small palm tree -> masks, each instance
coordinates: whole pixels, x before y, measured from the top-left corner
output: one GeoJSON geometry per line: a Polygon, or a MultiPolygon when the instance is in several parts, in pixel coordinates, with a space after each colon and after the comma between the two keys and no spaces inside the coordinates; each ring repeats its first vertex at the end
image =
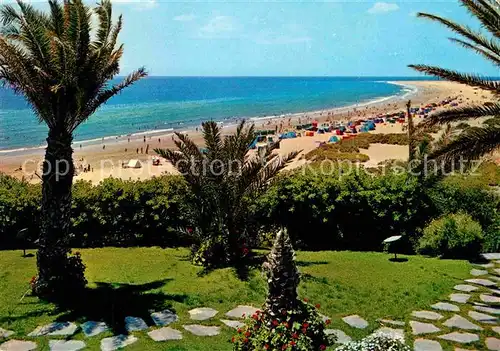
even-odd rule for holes
{"type": "Polygon", "coordinates": [[[111,1],[103,0],[93,11],[80,0],[65,0],[62,4],[55,0],[48,0],[49,13],[42,12],[19,0],[16,7],[9,5],[3,6],[0,13],[2,27],[0,35],[0,81],[26,98],[40,122],[46,123],[49,128],[42,179],[42,216],[37,257],[38,275],[34,289],[36,294],[48,296],[64,292],[73,285],[85,285],[83,266],[77,257],[68,258],[69,248],[65,245],[70,230],[71,192],[74,170],[71,145],[75,129],[113,96],[147,74],[142,68],[132,73],[117,85],[111,85],[110,81],[119,71],[119,62],[123,52],[123,45],[117,45],[117,38],[122,26],[121,16],[113,25],[111,1]],[[96,30],[92,36],[94,25],[96,30]]]}
{"type": "MultiPolygon", "coordinates": [[[[500,67],[500,3],[496,0],[460,0],[465,8],[480,21],[481,26],[489,35],[475,31],[466,26],[435,15],[420,12],[418,16],[438,22],[460,35],[463,38],[449,38],[454,42],[477,53],[493,63],[496,67],[500,67]]],[[[421,65],[410,65],[410,67],[422,72],[456,82],[483,89],[493,93],[495,101],[476,106],[451,109],[436,113],[430,116],[421,126],[424,127],[461,121],[469,119],[490,116],[496,119],[500,119],[500,82],[485,79],[475,75],[462,73],[433,66],[421,65]]],[[[473,159],[498,149],[500,145],[500,124],[493,123],[483,125],[479,127],[467,129],[452,140],[431,153],[431,158],[442,158],[446,160],[454,160],[461,156],[473,159]]]]}
{"type": "Polygon", "coordinates": [[[170,161],[183,176],[191,188],[194,199],[192,206],[194,229],[190,230],[195,239],[193,262],[209,267],[223,266],[237,264],[249,254],[250,247],[255,241],[258,226],[252,215],[251,204],[268,186],[273,177],[298,153],[292,153],[282,158],[272,152],[277,143],[267,148],[265,154],[260,156],[249,154],[250,146],[256,136],[254,125],[246,126],[244,120],[239,124],[234,134],[222,137],[220,128],[215,121],[203,123],[202,127],[205,149],[200,149],[187,135],[176,133],[177,150],[155,149],[158,154],[170,161]]]}

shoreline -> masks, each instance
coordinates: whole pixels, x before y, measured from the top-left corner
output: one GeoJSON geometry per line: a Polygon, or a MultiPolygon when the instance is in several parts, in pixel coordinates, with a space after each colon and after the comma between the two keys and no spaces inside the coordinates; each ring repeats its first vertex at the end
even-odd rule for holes
{"type": "MultiPolygon", "coordinates": [[[[77,142],[73,144],[73,159],[77,170],[82,166],[91,166],[91,172],[79,172],[75,176],[75,180],[86,180],[96,184],[106,178],[111,177],[126,180],[142,180],[167,173],[176,174],[175,168],[169,162],[164,162],[159,166],[152,166],[152,158],[155,154],[154,148],[170,149],[175,147],[173,140],[173,129],[153,131],[149,134],[139,133],[129,137],[100,139],[85,144],[77,142]],[[131,160],[139,160],[143,167],[137,169],[123,168],[122,164],[131,160]]],[[[331,121],[347,121],[355,119],[364,119],[380,115],[406,111],[406,101],[411,98],[413,107],[421,107],[451,98],[457,98],[462,106],[491,100],[490,93],[455,83],[440,81],[398,81],[397,84],[407,87],[404,93],[369,101],[331,109],[277,116],[270,116],[266,119],[248,120],[254,123],[256,130],[278,129],[284,132],[295,130],[295,125],[309,123],[315,119],[319,124],[331,121]]],[[[44,157],[45,147],[0,153],[0,172],[38,184],[40,180],[33,172],[38,171],[44,157]]],[[[279,153],[283,155],[296,150],[304,150],[286,169],[291,169],[302,166],[306,161],[300,156],[317,147],[321,142],[327,142],[332,133],[316,134],[312,137],[303,137],[282,140],[279,153]]],[[[362,151],[371,159],[364,165],[370,167],[389,159],[406,159],[408,150],[406,146],[374,144],[368,149],[362,151]]],[[[403,133],[402,124],[378,125],[374,133],[403,133]]],[[[202,132],[193,128],[177,129],[186,133],[196,144],[203,148],[202,132]]],[[[224,125],[222,134],[226,135],[235,130],[236,124],[224,125]]],[[[417,124],[422,117],[418,116],[414,119],[417,124]]],[[[449,108],[448,105],[437,109],[449,108]]]]}
{"type": "MultiPolygon", "coordinates": [[[[283,118],[290,118],[294,119],[299,118],[308,114],[333,113],[340,113],[344,111],[380,104],[393,100],[404,99],[412,95],[418,94],[418,87],[407,83],[395,81],[379,81],[388,84],[396,85],[402,87],[401,91],[396,94],[378,97],[357,103],[335,107],[326,107],[323,109],[317,110],[302,111],[277,115],[253,116],[249,116],[233,118],[217,119],[216,122],[221,123],[230,122],[226,125],[223,125],[223,129],[234,128],[242,119],[255,124],[266,121],[283,118]],[[404,90],[408,87],[409,91],[404,90]]],[[[85,146],[96,145],[115,140],[115,143],[125,140],[132,139],[139,139],[145,136],[148,137],[168,136],[177,132],[190,134],[196,131],[197,125],[191,125],[184,128],[176,128],[156,129],[134,132],[124,135],[112,135],[82,140],[76,140],[72,143],[74,150],[81,144],[85,146]]],[[[0,149],[0,155],[5,156],[20,156],[45,149],[47,144],[36,146],[29,146],[10,149],[0,149]]]]}

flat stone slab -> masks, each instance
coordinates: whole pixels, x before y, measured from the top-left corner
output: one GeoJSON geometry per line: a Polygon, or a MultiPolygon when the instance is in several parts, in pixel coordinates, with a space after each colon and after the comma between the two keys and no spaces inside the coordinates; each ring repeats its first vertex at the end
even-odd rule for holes
{"type": "Polygon", "coordinates": [[[496,304],[500,303],[500,297],[498,297],[490,295],[485,294],[481,294],[480,297],[481,301],[485,302],[486,303],[492,303],[496,304]]]}
{"type": "Polygon", "coordinates": [[[183,337],[181,332],[175,329],[168,327],[163,327],[163,328],[155,330],[148,332],[148,334],[153,340],[158,342],[160,341],[177,340],[181,340],[183,337]]]}
{"type": "Polygon", "coordinates": [[[471,292],[479,289],[477,287],[470,285],[463,284],[459,284],[454,287],[455,290],[466,292],[471,292]]]}
{"type": "Polygon", "coordinates": [[[7,338],[14,334],[14,331],[7,330],[2,328],[0,328],[0,339],[5,338],[7,338]]]}
{"type": "Polygon", "coordinates": [[[469,317],[470,317],[475,320],[482,323],[493,324],[491,323],[496,323],[497,319],[496,317],[479,312],[473,311],[469,311],[468,313],[469,317]]]}
{"type": "Polygon", "coordinates": [[[80,340],[50,340],[49,343],[49,349],[52,351],[77,351],[82,349],[86,347],[86,343],[80,340]]]}
{"type": "Polygon", "coordinates": [[[237,329],[241,328],[246,324],[240,321],[233,320],[229,320],[221,319],[221,322],[225,324],[227,326],[231,328],[237,329]]]}
{"type": "Polygon", "coordinates": [[[496,284],[496,283],[490,280],[486,279],[474,278],[476,279],[469,279],[465,280],[466,282],[479,285],[488,287],[495,286],[496,284]]]}
{"type": "Polygon", "coordinates": [[[498,334],[500,334],[500,327],[492,327],[493,332],[494,331],[498,334]]]}
{"type": "Polygon", "coordinates": [[[475,264],[478,266],[485,268],[490,268],[495,267],[495,264],[493,263],[489,263],[485,264],[475,264]]]}
{"type": "Polygon", "coordinates": [[[35,342],[29,341],[14,340],[10,340],[0,345],[0,351],[29,351],[34,350],[37,348],[37,344],[35,342]]]}
{"type": "Polygon", "coordinates": [[[78,330],[78,326],[76,324],[68,322],[56,322],[43,326],[38,326],[35,330],[28,334],[29,337],[36,337],[48,335],[49,336],[70,336],[74,334],[78,330]]]}
{"type": "Polygon", "coordinates": [[[225,314],[227,317],[234,318],[249,318],[258,311],[261,310],[252,306],[239,305],[225,314]]]}
{"type": "Polygon", "coordinates": [[[488,271],[486,270],[472,269],[470,272],[470,274],[474,276],[478,276],[487,275],[488,273],[488,271]]]}
{"type": "Polygon", "coordinates": [[[403,321],[398,321],[387,319],[378,319],[377,321],[381,323],[382,324],[390,324],[396,326],[404,326],[407,324],[403,321]]]}
{"type": "Polygon", "coordinates": [[[412,327],[412,333],[413,335],[417,335],[435,333],[441,331],[441,329],[437,327],[430,323],[424,323],[415,321],[411,321],[409,322],[411,329],[412,327]]]}
{"type": "Polygon", "coordinates": [[[496,268],[493,270],[495,274],[500,275],[500,268],[496,268]]]}
{"type": "Polygon", "coordinates": [[[461,293],[453,293],[455,294],[451,294],[449,297],[452,302],[461,303],[467,303],[467,302],[471,296],[472,295],[461,293]]]}
{"type": "Polygon", "coordinates": [[[188,331],[195,335],[200,336],[215,336],[219,334],[220,334],[220,327],[216,326],[207,326],[192,324],[194,325],[184,325],[183,328],[188,331]]]}
{"type": "Polygon", "coordinates": [[[459,307],[453,304],[448,303],[444,302],[438,302],[438,303],[431,305],[431,308],[438,310],[455,312],[459,312],[460,311],[459,307]]]}
{"type": "Polygon", "coordinates": [[[136,317],[129,316],[125,317],[125,327],[128,332],[139,331],[147,329],[148,327],[144,320],[142,318],[136,317]]]}
{"type": "Polygon", "coordinates": [[[138,338],[132,335],[118,335],[116,336],[102,339],[101,342],[101,350],[104,351],[111,351],[126,347],[136,342],[137,342],[138,338]]]}
{"type": "Polygon", "coordinates": [[[80,326],[83,332],[86,337],[90,337],[95,336],[109,330],[108,326],[105,322],[87,321],[80,326]]]}
{"type": "Polygon", "coordinates": [[[493,294],[498,295],[500,296],[500,290],[498,289],[490,289],[490,290],[493,294]]]}
{"type": "Polygon", "coordinates": [[[443,318],[444,318],[443,315],[440,314],[432,311],[413,311],[411,315],[414,317],[421,319],[434,320],[439,320],[443,318]]]}
{"type": "Polygon", "coordinates": [[[165,326],[170,324],[178,320],[178,316],[173,312],[167,309],[160,312],[155,312],[151,314],[151,317],[154,322],[157,326],[165,326]]]}
{"type": "Polygon", "coordinates": [[[204,307],[200,308],[196,308],[189,311],[187,312],[189,313],[192,320],[196,320],[200,321],[207,320],[215,316],[218,312],[217,310],[211,308],[207,308],[204,307]]]}
{"type": "Polygon", "coordinates": [[[325,329],[325,334],[328,335],[334,335],[336,338],[336,343],[339,344],[345,344],[352,341],[352,338],[342,331],[337,329],[325,329]]]}
{"type": "Polygon", "coordinates": [[[443,325],[451,328],[455,328],[467,330],[482,330],[483,328],[458,315],[454,315],[454,316],[444,322],[443,325]]]}
{"type": "Polygon", "coordinates": [[[464,344],[478,341],[479,340],[479,336],[475,334],[469,333],[452,332],[452,333],[447,334],[439,336],[437,337],[441,339],[459,343],[464,343],[464,344]]]}
{"type": "Polygon", "coordinates": [[[389,337],[389,338],[398,340],[402,342],[403,343],[405,343],[404,329],[397,329],[385,327],[383,327],[378,329],[374,332],[371,334],[377,336],[381,335],[389,337]]]}
{"type": "Polygon", "coordinates": [[[500,339],[492,337],[489,337],[485,339],[485,343],[488,350],[499,351],[500,351],[500,339]]]}
{"type": "Polygon", "coordinates": [[[500,314],[500,309],[498,308],[489,307],[483,306],[473,306],[474,309],[478,311],[483,312],[490,314],[494,314],[496,315],[500,314]]]}
{"type": "Polygon", "coordinates": [[[485,253],[481,254],[485,259],[490,260],[500,260],[500,253],[485,253]]]}
{"type": "Polygon", "coordinates": [[[416,339],[414,342],[414,351],[441,351],[443,350],[439,342],[432,340],[420,339],[416,339]]]}
{"type": "Polygon", "coordinates": [[[368,322],[359,316],[357,315],[353,315],[349,316],[342,318],[343,321],[352,327],[360,329],[364,329],[364,328],[368,327],[368,322]]]}

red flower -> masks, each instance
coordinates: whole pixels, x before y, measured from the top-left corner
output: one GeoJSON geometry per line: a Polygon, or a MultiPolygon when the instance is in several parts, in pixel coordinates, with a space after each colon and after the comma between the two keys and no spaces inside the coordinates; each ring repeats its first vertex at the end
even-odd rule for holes
{"type": "Polygon", "coordinates": [[[258,320],[258,318],[259,318],[257,314],[253,314],[252,317],[254,320],[258,320]]]}
{"type": "Polygon", "coordinates": [[[307,329],[306,328],[302,328],[303,335],[304,334],[308,333],[307,332],[307,329]]]}
{"type": "Polygon", "coordinates": [[[251,334],[248,330],[245,334],[246,337],[249,337],[251,334]]]}
{"type": "Polygon", "coordinates": [[[270,346],[267,344],[266,343],[264,347],[266,350],[269,349],[270,346]]]}
{"type": "Polygon", "coordinates": [[[236,331],[240,334],[242,333],[242,329],[240,328],[236,331]]]}
{"type": "Polygon", "coordinates": [[[286,345],[283,345],[281,349],[284,350],[288,348],[288,345],[284,344],[286,345]]]}
{"type": "Polygon", "coordinates": [[[331,322],[330,318],[329,320],[328,318],[325,322],[326,325],[329,325],[331,322]]]}
{"type": "Polygon", "coordinates": [[[293,333],[292,336],[293,339],[298,339],[299,337],[297,333],[293,333]]]}
{"type": "Polygon", "coordinates": [[[242,249],[243,255],[247,255],[249,252],[248,247],[247,249],[246,247],[242,249]]]}
{"type": "Polygon", "coordinates": [[[290,344],[291,346],[295,346],[296,345],[295,341],[291,341],[290,344]]]}
{"type": "Polygon", "coordinates": [[[288,312],[284,309],[281,311],[282,315],[286,315],[287,313],[288,312]]]}
{"type": "Polygon", "coordinates": [[[281,323],[287,328],[289,328],[289,324],[286,322],[281,323]]]}
{"type": "Polygon", "coordinates": [[[309,302],[309,299],[308,298],[304,298],[303,301],[307,303],[309,302]]]}
{"type": "Polygon", "coordinates": [[[233,336],[231,340],[232,343],[236,342],[235,341],[235,337],[233,336]]]}
{"type": "Polygon", "coordinates": [[[188,233],[192,233],[193,229],[191,227],[187,227],[187,231],[188,233]]]}
{"type": "Polygon", "coordinates": [[[302,326],[304,327],[302,328],[308,328],[309,324],[306,322],[305,323],[304,322],[302,326]]]}
{"type": "Polygon", "coordinates": [[[277,320],[273,320],[272,322],[273,326],[277,326],[279,324],[277,320]]]}
{"type": "Polygon", "coordinates": [[[318,310],[321,306],[320,304],[316,304],[315,306],[318,310]]]}
{"type": "Polygon", "coordinates": [[[245,343],[248,343],[249,339],[248,341],[248,338],[246,338],[242,341],[245,343]]]}
{"type": "Polygon", "coordinates": [[[321,351],[326,350],[326,346],[324,345],[320,345],[320,350],[323,350],[321,351]]]}

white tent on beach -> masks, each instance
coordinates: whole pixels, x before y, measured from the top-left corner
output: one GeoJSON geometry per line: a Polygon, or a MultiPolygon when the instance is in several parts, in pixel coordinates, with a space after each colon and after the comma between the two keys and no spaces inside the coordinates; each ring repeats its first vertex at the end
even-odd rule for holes
{"type": "Polygon", "coordinates": [[[141,168],[142,166],[141,162],[139,160],[135,159],[131,159],[131,161],[130,159],[127,165],[127,168],[141,168]]]}

